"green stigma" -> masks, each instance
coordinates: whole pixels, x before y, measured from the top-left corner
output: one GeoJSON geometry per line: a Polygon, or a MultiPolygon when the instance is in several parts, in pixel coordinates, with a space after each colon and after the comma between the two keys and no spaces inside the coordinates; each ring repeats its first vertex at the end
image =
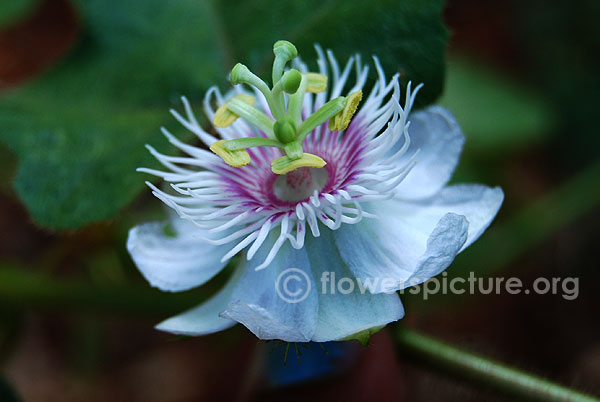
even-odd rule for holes
{"type": "Polygon", "coordinates": [[[260,78],[254,74],[244,65],[240,63],[236,64],[230,73],[230,80],[233,85],[245,84],[255,87],[265,96],[273,119],[254,106],[254,98],[249,95],[238,95],[230,99],[218,108],[213,122],[216,127],[226,127],[234,123],[239,117],[264,132],[268,138],[251,137],[219,141],[209,148],[231,166],[242,167],[250,162],[250,155],[244,150],[251,147],[264,146],[281,148],[285,155],[271,162],[272,171],[277,174],[284,174],[302,167],[322,168],[327,163],[319,156],[303,152],[302,145],[306,137],[318,126],[328,121],[331,130],[338,131],[346,129],[354,114],[362,97],[360,90],[346,97],[342,96],[332,99],[311,115],[303,119],[302,106],[306,93],[318,93],[327,90],[327,76],[316,73],[302,73],[295,69],[285,69],[287,64],[298,55],[295,45],[287,41],[281,40],[275,43],[273,49],[275,58],[273,63],[271,88],[260,78]]]}

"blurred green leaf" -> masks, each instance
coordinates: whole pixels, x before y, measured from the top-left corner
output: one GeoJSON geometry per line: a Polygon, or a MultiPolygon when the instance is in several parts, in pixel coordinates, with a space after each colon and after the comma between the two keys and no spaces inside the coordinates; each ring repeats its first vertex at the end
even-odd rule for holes
{"type": "Polygon", "coordinates": [[[0,27],[6,26],[25,15],[33,6],[37,1],[35,0],[7,0],[0,2],[0,27]]]}
{"type": "Polygon", "coordinates": [[[87,280],[58,278],[24,266],[0,261],[0,304],[5,311],[13,313],[31,309],[47,311],[124,314],[128,315],[152,317],[165,317],[183,311],[204,301],[221,289],[231,273],[231,269],[226,269],[202,287],[183,292],[167,293],[149,287],[145,284],[127,286],[123,285],[96,285],[87,280]]]}
{"type": "Polygon", "coordinates": [[[555,115],[559,121],[560,128],[549,145],[555,149],[552,156],[554,162],[572,171],[579,169],[597,158],[600,147],[600,138],[598,134],[598,100],[600,96],[600,57],[600,26],[597,22],[600,16],[600,3],[596,0],[585,0],[573,2],[535,0],[520,3],[515,15],[517,23],[512,29],[514,37],[519,39],[521,50],[527,65],[529,78],[542,92],[552,105],[555,115]]]}
{"type": "MultiPolygon", "coordinates": [[[[18,312],[12,311],[2,308],[0,311],[0,365],[4,365],[7,360],[11,357],[11,354],[15,348],[22,333],[23,315],[18,312]]],[[[4,400],[0,397],[0,402],[4,400]]],[[[3,395],[0,390],[0,396],[3,395]]]]}
{"type": "MultiPolygon", "coordinates": [[[[325,48],[331,48],[340,62],[357,53],[362,54],[364,61],[370,63],[369,59],[373,54],[379,57],[387,74],[401,72],[404,85],[411,79],[415,84],[421,83],[425,84],[417,100],[423,104],[431,103],[440,95],[443,86],[445,63],[444,56],[448,32],[442,23],[441,16],[444,0],[373,0],[368,2],[341,0],[309,0],[301,2],[289,2],[266,0],[240,2],[235,0],[215,2],[223,16],[222,29],[224,36],[235,38],[229,51],[235,62],[241,58],[247,65],[267,69],[272,61],[272,52],[265,55],[263,49],[278,39],[288,39],[298,47],[301,56],[306,62],[314,58],[313,44],[318,43],[325,48]],[[261,28],[251,27],[249,21],[260,21],[261,28]]],[[[375,72],[371,69],[371,75],[375,77],[375,72]]]]}
{"type": "Polygon", "coordinates": [[[512,215],[494,224],[484,236],[463,253],[458,256],[453,267],[453,274],[466,274],[470,270],[476,269],[480,270],[484,268],[487,275],[507,266],[530,249],[539,245],[559,230],[600,205],[600,193],[597,186],[598,178],[600,174],[600,158],[539,199],[521,209],[512,215]]]}
{"type": "Polygon", "coordinates": [[[445,91],[439,103],[451,110],[456,117],[467,137],[469,147],[480,151],[491,150],[497,152],[499,148],[507,148],[524,145],[541,140],[555,126],[556,121],[549,108],[535,93],[479,63],[475,63],[467,58],[455,57],[449,60],[448,65],[445,91]]]}
{"type": "Polygon", "coordinates": [[[144,186],[143,177],[134,170],[140,166],[153,166],[154,162],[143,145],[148,142],[165,151],[165,141],[160,137],[159,126],[169,120],[167,101],[184,92],[193,93],[209,85],[217,74],[223,75],[216,45],[210,36],[214,30],[206,2],[167,2],[156,0],[123,2],[85,1],[78,2],[84,26],[83,38],[68,58],[46,75],[23,89],[6,95],[0,105],[0,137],[18,157],[20,162],[15,184],[16,190],[27,206],[35,221],[50,228],[76,228],[92,222],[113,217],[120,208],[132,201],[144,186]]]}
{"type": "Polygon", "coordinates": [[[210,84],[223,82],[232,63],[239,60],[252,67],[270,64],[272,56],[272,42],[285,37],[297,42],[306,59],[312,59],[311,45],[316,41],[334,49],[341,58],[358,51],[364,54],[378,53],[388,70],[399,69],[415,82],[425,82],[428,88],[422,99],[431,100],[439,93],[443,78],[443,52],[446,36],[441,20],[442,1],[404,1],[378,0],[373,2],[313,1],[288,3],[271,0],[236,2],[138,0],[126,2],[107,2],[99,0],[76,0],[83,23],[83,37],[68,58],[42,77],[21,90],[5,95],[0,104],[0,139],[18,156],[20,164],[14,186],[36,222],[52,229],[76,228],[95,221],[111,218],[143,189],[143,177],[135,172],[135,167],[155,165],[142,144],[149,143],[166,152],[166,143],[159,134],[159,125],[171,121],[166,108],[182,93],[197,99],[210,84]]]}
{"type": "Polygon", "coordinates": [[[22,400],[16,393],[13,388],[4,377],[0,376],[0,401],[5,402],[19,402],[22,400]]]}
{"type": "Polygon", "coordinates": [[[8,192],[10,189],[10,183],[16,169],[16,162],[15,158],[6,147],[0,144],[0,192],[8,192]]]}

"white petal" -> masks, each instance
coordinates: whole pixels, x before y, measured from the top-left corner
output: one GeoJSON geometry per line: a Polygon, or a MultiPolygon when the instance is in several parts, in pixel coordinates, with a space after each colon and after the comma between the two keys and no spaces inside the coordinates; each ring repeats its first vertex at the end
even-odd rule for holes
{"type": "Polygon", "coordinates": [[[245,263],[245,269],[233,293],[230,303],[221,315],[234,320],[244,325],[259,338],[264,340],[275,339],[291,342],[305,342],[310,341],[316,325],[318,305],[315,284],[312,275],[308,258],[305,249],[296,250],[287,242],[283,245],[274,261],[265,269],[257,271],[255,269],[266,257],[277,236],[272,234],[269,239],[270,247],[263,246],[251,261],[245,263]],[[291,300],[299,300],[291,295],[297,291],[299,296],[307,295],[300,302],[294,303],[286,301],[281,295],[291,300]],[[296,275],[286,285],[285,279],[292,275],[296,275]],[[279,284],[279,293],[275,288],[279,284]],[[286,293],[286,286],[290,293],[286,293]]]}
{"type": "Polygon", "coordinates": [[[318,319],[312,341],[323,342],[338,340],[371,328],[382,326],[400,319],[404,316],[404,310],[399,297],[396,293],[386,294],[371,294],[364,282],[360,282],[343,262],[335,245],[332,232],[324,229],[320,238],[310,238],[306,245],[311,263],[312,271],[317,283],[319,304],[318,319]]]}
{"type": "Polygon", "coordinates": [[[500,187],[491,188],[483,185],[477,185],[463,184],[444,187],[442,191],[428,201],[431,213],[436,210],[440,213],[442,211],[449,211],[466,217],[469,223],[468,236],[467,240],[460,251],[466,248],[479,238],[492,222],[500,208],[504,199],[504,193],[500,187]]]}
{"type": "Polygon", "coordinates": [[[410,140],[410,147],[398,163],[405,163],[418,150],[417,163],[395,191],[400,197],[414,199],[423,198],[434,195],[438,191],[448,182],[458,162],[464,141],[464,136],[458,124],[450,112],[440,107],[430,107],[424,110],[415,112],[409,116],[410,126],[409,130],[410,140]]]}
{"type": "Polygon", "coordinates": [[[431,227],[439,220],[441,216],[449,212],[465,216],[469,225],[467,239],[460,252],[471,244],[487,229],[499,210],[504,198],[503,190],[499,187],[493,188],[482,185],[463,184],[459,185],[447,186],[434,196],[424,200],[415,201],[399,200],[387,205],[379,217],[384,218],[389,215],[404,217],[408,214],[412,214],[416,225],[431,227]]]}
{"type": "Polygon", "coordinates": [[[434,197],[421,201],[408,201],[392,200],[371,205],[371,210],[380,218],[376,220],[366,220],[357,225],[344,225],[335,234],[336,244],[343,258],[358,278],[377,280],[379,285],[375,292],[384,292],[418,284],[438,274],[449,266],[456,255],[478,238],[489,225],[499,209],[503,199],[502,189],[476,185],[460,185],[445,188],[434,197]],[[385,279],[388,283],[383,285],[385,279]]]}
{"type": "Polygon", "coordinates": [[[219,314],[224,310],[231,299],[231,295],[238,281],[243,268],[238,267],[223,289],[205,302],[196,307],[164,321],[157,325],[155,329],[175,334],[193,336],[204,335],[224,330],[231,327],[237,323],[235,321],[221,317],[219,314]]]}
{"type": "Polygon", "coordinates": [[[181,291],[191,289],[204,283],[216,275],[226,264],[219,261],[224,253],[222,248],[216,247],[197,239],[193,235],[203,232],[181,218],[175,227],[178,236],[174,237],[166,236],[164,232],[165,222],[153,222],[140,225],[130,229],[127,245],[128,250],[138,268],[151,285],[165,291],[181,291]]]}
{"type": "Polygon", "coordinates": [[[468,223],[464,217],[456,214],[448,213],[432,224],[409,216],[397,217],[386,216],[376,221],[364,221],[357,225],[344,225],[335,234],[336,244],[343,259],[357,277],[373,284],[370,290],[375,293],[390,292],[423,282],[447,268],[467,239],[468,223]]]}

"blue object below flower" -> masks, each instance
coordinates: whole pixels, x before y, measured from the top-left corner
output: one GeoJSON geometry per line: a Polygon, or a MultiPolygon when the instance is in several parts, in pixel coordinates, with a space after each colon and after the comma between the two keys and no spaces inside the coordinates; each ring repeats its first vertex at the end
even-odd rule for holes
{"type": "Polygon", "coordinates": [[[277,344],[273,342],[268,344],[266,350],[268,354],[266,375],[268,383],[272,386],[286,386],[315,380],[343,373],[349,370],[360,354],[360,346],[355,342],[328,342],[320,344],[315,342],[303,343],[289,343],[281,342],[277,344]],[[288,351],[286,360],[286,348],[288,351]]]}

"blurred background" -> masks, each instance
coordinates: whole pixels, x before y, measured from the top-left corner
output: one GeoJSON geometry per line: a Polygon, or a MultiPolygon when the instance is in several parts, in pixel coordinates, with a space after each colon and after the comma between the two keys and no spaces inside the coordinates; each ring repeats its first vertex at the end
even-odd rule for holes
{"type": "MultiPolygon", "coordinates": [[[[350,361],[340,361],[329,376],[291,387],[275,386],[266,356],[278,356],[285,346],[258,341],[243,327],[200,338],[178,338],[153,330],[153,324],[205,299],[224,282],[222,274],[201,289],[169,295],[150,289],[132,263],[125,249],[127,230],[137,223],[165,217],[160,204],[144,187],[145,176],[134,169],[154,164],[142,144],[149,143],[166,152],[171,152],[159,131],[161,124],[190,140],[167,113],[182,94],[199,104],[208,85],[226,86],[225,77],[236,60],[264,73],[269,66],[271,45],[277,38],[295,41],[304,60],[312,63],[315,41],[333,49],[341,60],[356,51],[381,56],[388,75],[400,70],[403,81],[425,82],[420,104],[440,103],[454,112],[468,139],[453,182],[477,182],[502,186],[507,197],[499,215],[483,238],[458,257],[448,271],[448,279],[474,272],[483,277],[516,276],[528,286],[538,277],[579,277],[579,296],[573,301],[557,295],[494,294],[417,296],[403,295],[407,315],[399,324],[590,393],[600,395],[600,249],[597,244],[600,221],[600,135],[597,124],[600,107],[600,2],[593,0],[563,1],[425,1],[407,0],[275,2],[270,0],[244,1],[193,1],[7,0],[0,3],[0,401],[145,401],[178,402],[205,400],[321,400],[502,401],[510,399],[435,372],[405,356],[394,340],[394,325],[375,335],[370,346],[347,345],[350,361]]],[[[297,364],[293,351],[287,367],[297,364]]]]}

